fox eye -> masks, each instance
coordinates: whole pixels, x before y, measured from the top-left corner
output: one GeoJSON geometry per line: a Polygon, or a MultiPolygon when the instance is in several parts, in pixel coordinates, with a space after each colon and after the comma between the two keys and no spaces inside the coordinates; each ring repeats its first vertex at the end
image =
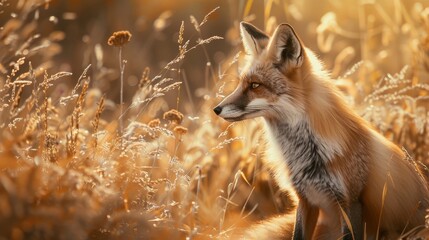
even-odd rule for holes
{"type": "Polygon", "coordinates": [[[254,89],[255,89],[261,85],[258,83],[251,83],[251,88],[254,89]]]}

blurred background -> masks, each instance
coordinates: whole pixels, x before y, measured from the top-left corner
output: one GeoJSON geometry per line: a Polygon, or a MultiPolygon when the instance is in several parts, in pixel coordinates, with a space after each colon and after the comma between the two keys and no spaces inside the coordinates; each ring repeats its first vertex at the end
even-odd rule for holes
{"type": "MultiPolygon", "coordinates": [[[[196,89],[204,86],[207,75],[203,70],[210,61],[212,72],[230,60],[241,48],[238,27],[240,21],[245,20],[270,33],[280,23],[286,22],[292,24],[306,45],[317,53],[324,61],[335,77],[341,76],[352,66],[361,60],[365,61],[367,70],[374,76],[365,75],[365,71],[360,72],[364,78],[380,78],[386,74],[397,72],[406,65],[413,65],[413,74],[427,76],[425,63],[427,51],[427,12],[423,11],[428,3],[417,1],[382,0],[374,1],[350,0],[331,0],[314,2],[309,0],[203,0],[185,0],[179,1],[157,0],[131,0],[127,1],[117,0],[53,0],[46,4],[46,9],[36,11],[44,21],[36,30],[44,36],[56,30],[64,32],[64,38],[61,42],[62,51],[55,56],[55,69],[80,73],[88,64],[92,64],[91,72],[100,74],[100,68],[112,70],[103,72],[103,79],[94,83],[112,98],[117,98],[117,91],[108,91],[116,86],[118,75],[117,49],[107,46],[107,39],[114,31],[129,30],[132,34],[132,40],[124,49],[124,59],[128,59],[126,66],[126,88],[128,100],[145,67],[150,67],[155,76],[166,64],[178,54],[178,33],[182,20],[185,24],[185,37],[193,41],[200,37],[205,38],[216,35],[225,38],[220,41],[215,41],[205,46],[205,50],[189,54],[181,67],[185,72],[191,89],[196,89]],[[209,20],[201,30],[201,37],[195,30],[189,19],[192,14],[200,22],[205,15],[217,7],[221,8],[211,15],[209,20]]],[[[10,16],[6,11],[2,13],[3,20],[10,16]]]]}

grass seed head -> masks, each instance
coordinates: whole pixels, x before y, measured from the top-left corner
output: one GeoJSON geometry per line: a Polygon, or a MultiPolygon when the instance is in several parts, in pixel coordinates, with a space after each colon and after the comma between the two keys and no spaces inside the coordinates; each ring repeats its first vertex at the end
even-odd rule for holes
{"type": "Polygon", "coordinates": [[[150,68],[148,67],[146,67],[143,72],[141,77],[139,81],[139,88],[143,88],[143,87],[148,85],[150,82],[151,81],[149,77],[150,73],[150,68]]]}

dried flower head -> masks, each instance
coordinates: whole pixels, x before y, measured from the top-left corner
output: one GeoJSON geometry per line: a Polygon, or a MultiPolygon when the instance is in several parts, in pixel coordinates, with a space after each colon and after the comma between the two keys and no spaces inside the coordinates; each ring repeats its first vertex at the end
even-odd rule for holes
{"type": "Polygon", "coordinates": [[[158,119],[154,119],[152,120],[148,123],[148,125],[149,127],[154,128],[159,127],[160,125],[160,120],[158,119]]]}
{"type": "Polygon", "coordinates": [[[174,132],[180,135],[183,135],[187,133],[188,131],[189,130],[185,127],[181,126],[177,126],[174,128],[174,132]]]}
{"type": "Polygon", "coordinates": [[[111,46],[121,47],[122,46],[130,41],[132,35],[131,34],[129,31],[116,31],[118,32],[114,32],[109,38],[107,43],[111,46]]]}
{"type": "Polygon", "coordinates": [[[174,109],[173,109],[169,111],[164,113],[163,118],[171,122],[172,123],[180,124],[182,122],[183,118],[183,114],[178,111],[174,109]]]}

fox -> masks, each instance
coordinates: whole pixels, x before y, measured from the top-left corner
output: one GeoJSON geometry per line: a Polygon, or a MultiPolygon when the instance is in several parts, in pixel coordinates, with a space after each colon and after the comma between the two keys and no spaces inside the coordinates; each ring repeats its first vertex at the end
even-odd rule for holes
{"type": "MultiPolygon", "coordinates": [[[[266,160],[271,167],[274,178],[281,190],[288,191],[292,188],[297,197],[297,205],[291,233],[286,233],[285,238],[300,239],[397,239],[410,230],[424,226],[429,197],[428,187],[421,170],[410,162],[403,150],[378,132],[349,106],[344,97],[315,53],[306,47],[290,24],[284,23],[279,25],[270,36],[250,23],[240,22],[240,33],[246,57],[244,65],[238,78],[238,86],[213,109],[215,114],[227,121],[233,122],[262,117],[266,127],[266,134],[271,148],[277,153],[278,157],[266,160]]],[[[272,220],[270,228],[277,221],[272,220]]]]}

